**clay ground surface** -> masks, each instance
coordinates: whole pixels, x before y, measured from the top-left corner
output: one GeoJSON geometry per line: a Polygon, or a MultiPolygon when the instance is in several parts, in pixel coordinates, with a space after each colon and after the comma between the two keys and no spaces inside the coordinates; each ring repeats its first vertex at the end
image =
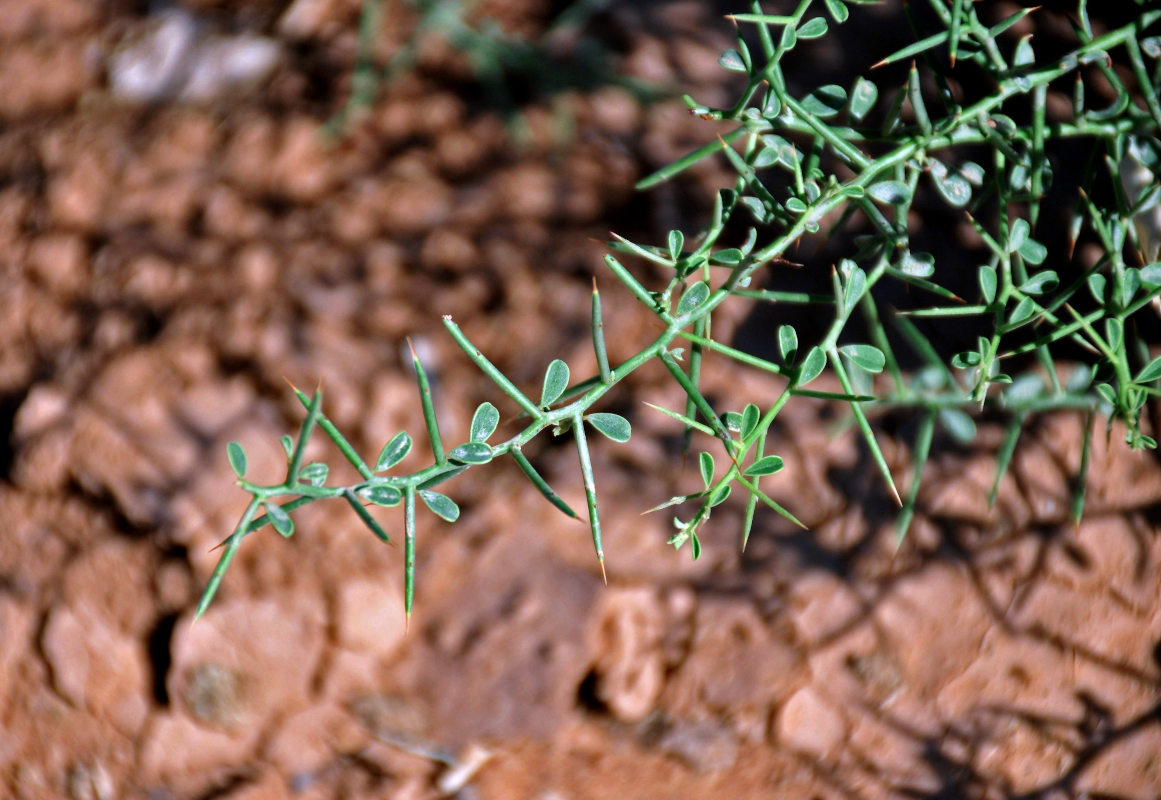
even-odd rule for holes
{"type": "MultiPolygon", "coordinates": [[[[693,466],[681,469],[679,429],[641,400],[681,408],[682,394],[661,369],[647,366],[601,402],[634,423],[631,443],[593,445],[610,585],[602,585],[585,524],[559,515],[508,462],[477,468],[444,487],[464,511],[455,526],[420,514],[416,611],[404,635],[402,548],[373,539],[346,505],[320,503],[297,513],[293,539],[266,530],[247,539],[205,618],[191,626],[194,605],[247,498],[234,484],[224,446],[240,440],[254,481],[280,482],[286,464],[277,438],[297,430],[303,414],[284,381],[325,389],[324,411],[368,460],[400,429],[423,441],[423,421],[403,342],[410,336],[429,369],[447,442],[463,441],[475,405],[491,399],[502,411],[501,437],[518,430],[517,410],[454,346],[439,322],[448,313],[515,383],[535,395],[547,362],[563,357],[578,377],[595,369],[587,328],[591,276],[601,281],[611,358],[619,362],[651,340],[657,329],[601,265],[609,229],[660,243],[671,226],[693,228],[725,174],[711,167],[643,197],[632,192],[637,179],[716,134],[672,100],[649,108],[610,84],[514,97],[509,114],[498,112],[461,55],[434,39],[334,141],[319,132],[349,92],[359,3],[271,1],[187,3],[215,36],[255,31],[278,43],[280,61],[258,84],[191,100],[124,101],[111,92],[111,59],[151,33],[146,3],[18,0],[0,12],[0,411],[10,445],[0,466],[0,796],[18,798],[352,798],[842,798],[1161,797],[1161,544],[1156,531],[1161,475],[1156,459],[1096,437],[1084,522],[1068,522],[1071,481],[1080,457],[1081,421],[1058,415],[1031,421],[993,509],[986,502],[1003,428],[985,420],[972,450],[937,436],[914,528],[896,554],[892,504],[842,410],[812,401],[789,403],[768,444],[788,465],[762,485],[806,522],[806,533],[762,511],[744,554],[737,541],[743,509],[729,501],[714,512],[700,561],[666,546],[670,517],[641,510],[699,486],[693,466]]],[[[725,103],[719,56],[730,29],[705,3],[621,4],[592,23],[623,74],[725,103]]],[[[710,358],[705,390],[723,409],[770,402],[780,384],[710,358]]],[[[573,508],[585,507],[574,449],[545,439],[526,451],[573,508]]],[[[904,415],[879,420],[885,453],[900,482],[909,482],[913,424],[904,415]]],[[[511,32],[543,31],[549,11],[534,0],[485,4],[511,32]]],[[[381,56],[396,52],[415,26],[402,4],[387,2],[381,56]]],[[[352,479],[336,450],[318,440],[308,455],[331,462],[333,480],[352,479]]],[[[717,334],[726,340],[750,309],[727,307],[717,334]]],[[[379,516],[394,537],[403,525],[397,508],[379,516]]],[[[404,467],[427,463],[420,445],[404,467]]]]}

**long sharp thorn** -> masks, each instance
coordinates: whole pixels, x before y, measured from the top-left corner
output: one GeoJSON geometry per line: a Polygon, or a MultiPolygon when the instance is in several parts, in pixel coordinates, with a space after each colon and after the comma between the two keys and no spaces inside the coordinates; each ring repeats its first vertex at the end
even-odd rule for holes
{"type": "Polygon", "coordinates": [[[595,275],[592,280],[591,330],[594,349],[601,381],[606,385],[612,385],[613,378],[608,359],[603,330],[603,317],[600,298],[595,275]]]}
{"type": "Polygon", "coordinates": [[[602,534],[595,485],[587,440],[583,426],[584,422],[582,415],[578,412],[572,417],[572,425],[579,458],[594,549],[596,557],[601,566],[603,578],[606,582],[603,552],[602,534]]]}
{"type": "Polygon", "coordinates": [[[433,454],[437,464],[443,465],[447,461],[440,432],[432,394],[427,376],[409,336],[406,340],[413,359],[413,364],[424,414],[425,424],[433,454]]]}
{"type": "Polygon", "coordinates": [[[404,556],[405,564],[405,635],[409,628],[409,622],[412,610],[414,589],[415,551],[415,498],[416,490],[414,486],[408,486],[404,496],[405,540],[404,556]]]}

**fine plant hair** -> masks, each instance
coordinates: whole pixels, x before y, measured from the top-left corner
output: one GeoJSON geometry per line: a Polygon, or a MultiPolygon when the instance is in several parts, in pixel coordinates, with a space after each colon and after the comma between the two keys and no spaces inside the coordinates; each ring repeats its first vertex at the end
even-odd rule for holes
{"type": "Polygon", "coordinates": [[[604,574],[604,550],[589,432],[623,443],[632,435],[628,419],[598,409],[609,389],[646,363],[659,361],[688,398],[681,409],[657,408],[702,447],[696,457],[704,488],[660,504],[678,507],[669,544],[700,555],[699,529],[731,494],[744,505],[743,547],[759,506],[801,525],[796,515],[763,492],[762,479],[792,465],[766,449],[770,427],[787,404],[803,396],[845,403],[898,511],[899,540],[911,522],[936,426],[965,444],[975,437],[973,413],[984,409],[1006,421],[990,497],[993,502],[1029,416],[1070,409],[1084,419],[1082,452],[1075,468],[1071,517],[1081,519],[1095,418],[1120,424],[1131,449],[1157,447],[1141,427],[1142,412],[1158,392],[1161,358],[1151,358],[1144,330],[1157,324],[1153,303],[1161,293],[1158,226],[1161,112],[1161,36],[1149,34],[1161,13],[1142,4],[1132,21],[1098,34],[1082,0],[1070,20],[1076,40],[1064,54],[1038,60],[1031,36],[1014,34],[1026,16],[1050,13],[1027,8],[988,25],[970,0],[929,0],[912,44],[883,56],[850,86],[823,85],[798,96],[790,91],[784,70],[805,40],[820,39],[864,11],[855,0],[801,0],[790,14],[737,13],[738,41],[718,62],[745,80],[735,103],[721,109],[686,100],[691,112],[720,127],[719,138],[641,181],[641,190],[671,179],[705,158],[723,158],[738,176],[715,196],[707,224],[690,235],[674,229],[659,245],[614,236],[604,262],[610,275],[664,330],[624,363],[610,363],[604,343],[601,295],[593,284],[590,327],[599,373],[576,382],[562,359],[548,363],[538,396],[507,378],[449,316],[442,323],[462,352],[520,409],[521,430],[503,442],[490,443],[501,416],[490,401],[474,410],[468,440],[446,448],[423,364],[412,349],[414,372],[434,462],[408,472],[395,471],[413,446],[407,431],[392,437],[372,463],[363,460],[322,411],[322,394],[293,390],[307,412],[297,438],[282,437],[288,465],[285,481],[268,487],[246,480],[246,457],[238,442],[228,444],[229,462],[249,500],[195,611],[204,614],[245,536],[268,525],[286,538],[294,533],[293,511],[321,499],[341,498],[384,543],[391,539],[372,509],[403,506],[406,614],[413,610],[417,506],[451,522],[460,514],[455,501],[435,488],[474,467],[510,457],[545,498],[568,517],[580,518],[525,458],[524,447],[547,430],[575,443],[595,554],[604,574]],[[829,320],[821,334],[806,340],[786,321],[769,328],[770,359],[715,339],[713,313],[727,301],[762,305],[775,320],[804,303],[829,320]],[[780,377],[783,388],[772,398],[731,398],[734,409],[716,408],[701,390],[701,367],[706,358],[724,358],[780,377]],[[941,205],[971,227],[980,243],[967,270],[945,254],[913,250],[909,216],[941,205]],[[883,409],[906,410],[915,420],[914,479],[900,487],[892,475],[868,418],[883,409]],[[821,273],[822,290],[802,292],[782,283],[803,242],[844,248],[821,273]],[[303,462],[307,442],[320,429],[362,476],[350,485],[327,485],[328,465],[303,462]],[[1056,188],[1067,224],[1039,226],[1052,181],[1072,173],[1077,185],[1056,188]],[[943,336],[968,324],[980,332],[973,347],[954,353],[940,352],[943,336]],[[881,298],[896,283],[914,306],[900,311],[881,298]],[[877,69],[899,64],[901,79],[890,86],[876,84],[877,69]],[[827,369],[837,378],[838,392],[807,388],[827,369]],[[1088,154],[1084,167],[1060,163],[1064,146],[1088,154]],[[656,285],[639,277],[641,261],[668,279],[656,285]]]}

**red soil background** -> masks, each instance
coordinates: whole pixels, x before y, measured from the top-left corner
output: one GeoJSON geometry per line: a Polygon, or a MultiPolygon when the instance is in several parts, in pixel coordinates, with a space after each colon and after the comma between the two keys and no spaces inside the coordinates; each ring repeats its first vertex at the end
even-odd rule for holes
{"type": "MultiPolygon", "coordinates": [[[[206,618],[191,626],[193,608],[247,496],[234,488],[224,444],[242,441],[254,480],[282,480],[281,434],[296,431],[303,414],[283,381],[324,386],[326,413],[367,458],[401,428],[423,439],[417,394],[400,347],[410,335],[432,374],[447,441],[462,440],[476,403],[497,402],[511,434],[516,410],[456,349],[439,324],[446,313],[516,382],[534,392],[547,362],[564,357],[578,376],[594,369],[586,322],[591,275],[601,280],[612,359],[631,356],[655,331],[600,265],[609,228],[653,238],[690,220],[725,177],[710,167],[642,199],[633,183],[716,133],[672,101],[646,108],[624,89],[570,90],[503,115],[488,106],[461,56],[435,40],[335,142],[319,131],[349,91],[359,2],[301,2],[295,28],[284,0],[184,3],[212,32],[262,32],[282,48],[278,66],[260,85],[199,102],[126,103],[110,91],[109,63],[158,23],[138,2],[19,0],[0,13],[0,413],[11,439],[0,469],[0,795],[17,798],[538,798],[1161,797],[1161,602],[1158,462],[1097,436],[1085,522],[1068,522],[1071,475],[1080,457],[1080,421],[1064,414],[1031,422],[995,508],[986,505],[1001,429],[987,424],[970,452],[938,439],[913,532],[896,555],[891,506],[842,410],[803,400],[786,408],[770,446],[789,466],[763,485],[811,526],[807,533],[762,514],[744,554],[736,545],[741,510],[729,503],[717,510],[700,561],[666,547],[669,518],[639,512],[697,484],[673,450],[675,427],[639,400],[679,407],[680,392],[659,369],[643,369],[603,405],[633,419],[631,444],[600,443],[593,453],[606,523],[609,587],[602,586],[585,525],[558,515],[507,462],[476,469],[446,487],[465,513],[454,527],[421,514],[416,614],[403,635],[401,548],[382,546],[344,506],[320,504],[300,512],[291,541],[263,532],[247,539],[206,618]]],[[[725,97],[716,60],[731,31],[705,3],[619,4],[602,19],[623,72],[715,102],[725,97]]],[[[720,404],[768,403],[778,385],[710,359],[705,385],[720,404]]],[[[573,451],[549,441],[528,450],[572,506],[584,507],[573,451]]],[[[534,0],[484,7],[510,32],[542,31],[551,10],[534,0]]],[[[415,28],[404,4],[388,2],[381,52],[393,53],[415,28]]],[[[907,443],[883,435],[892,470],[910,480],[907,443]]],[[[745,306],[725,310],[719,336],[743,320],[745,306]]],[[[340,456],[319,441],[309,455],[337,464],[340,456]]]]}

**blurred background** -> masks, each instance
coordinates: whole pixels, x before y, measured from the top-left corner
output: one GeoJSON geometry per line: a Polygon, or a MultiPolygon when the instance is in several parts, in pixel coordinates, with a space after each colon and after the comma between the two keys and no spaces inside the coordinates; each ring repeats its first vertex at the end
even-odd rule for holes
{"type": "MultiPolygon", "coordinates": [[[[716,64],[733,39],[730,4],[706,1],[392,0],[8,0],[0,14],[0,606],[0,795],[18,798],[362,798],[849,797],[1155,797],[1161,794],[1158,646],[1161,630],[1156,523],[1161,474],[1153,460],[1097,438],[1085,523],[1067,522],[1071,475],[1079,458],[1080,421],[1057,415],[1031,424],[994,510],[985,504],[1002,428],[983,422],[976,450],[937,438],[913,534],[895,553],[892,505],[840,409],[811,401],[789,405],[769,445],[789,466],[763,486],[811,527],[806,533],[761,512],[745,554],[737,547],[742,507],[719,507],[698,562],[667,547],[669,517],[639,512],[699,484],[680,456],[681,430],[640,401],[680,408],[684,398],[663,371],[645,367],[608,395],[602,408],[632,419],[633,441],[594,447],[610,586],[602,586],[586,524],[560,516],[508,462],[486,465],[445,486],[464,512],[455,526],[422,516],[415,614],[403,635],[402,551],[373,539],[346,506],[318,504],[300,512],[290,541],[263,530],[246,540],[207,616],[191,626],[194,605],[248,497],[234,487],[224,445],[240,440],[254,481],[279,482],[286,467],[278,436],[297,431],[303,414],[285,381],[324,389],[324,411],[367,459],[401,429],[422,442],[423,421],[404,341],[411,336],[432,380],[446,441],[462,441],[477,403],[497,403],[503,437],[518,430],[514,407],[460,354],[439,323],[445,313],[518,385],[534,392],[549,360],[565,358],[577,378],[595,372],[588,327],[592,277],[600,281],[611,360],[629,358],[658,333],[601,265],[610,231],[654,243],[675,227],[693,235],[730,173],[710,162],[644,195],[634,183],[721,132],[686,112],[682,92],[710,106],[731,101],[736,79],[716,64]]],[[[796,89],[844,82],[911,37],[896,4],[852,9],[852,21],[797,61],[796,89]]],[[[704,385],[723,408],[771,402],[779,384],[709,358],[704,385]]],[[[526,452],[574,508],[585,505],[573,448],[541,440],[526,452]]],[[[745,323],[753,340],[765,326],[742,305],[722,308],[719,339],[745,323]]],[[[1051,8],[1014,33],[1067,36],[1067,18],[1051,8]]],[[[893,471],[907,477],[910,454],[891,422],[883,441],[893,471]]],[[[352,478],[336,451],[317,441],[308,456],[332,463],[334,481],[352,478]]],[[[394,537],[402,527],[395,509],[378,517],[394,537]]],[[[1019,6],[977,3],[996,19],[1019,6]]],[[[424,464],[419,445],[404,468],[424,464]]]]}

